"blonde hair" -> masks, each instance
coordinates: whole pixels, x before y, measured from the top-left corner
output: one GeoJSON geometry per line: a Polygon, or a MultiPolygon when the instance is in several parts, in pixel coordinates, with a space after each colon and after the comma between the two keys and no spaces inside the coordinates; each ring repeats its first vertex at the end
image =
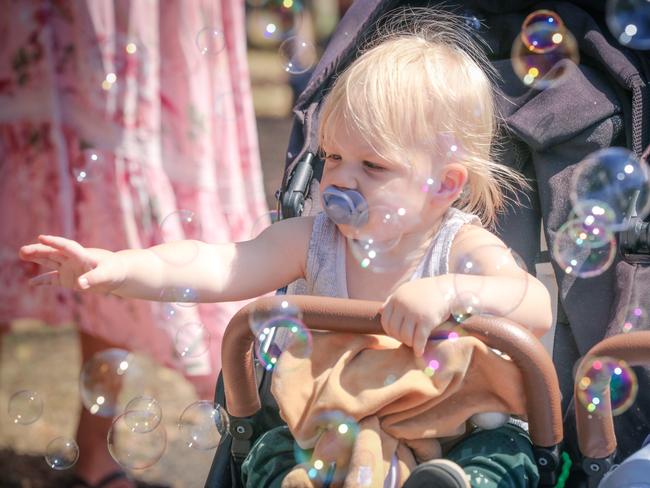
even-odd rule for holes
{"type": "Polygon", "coordinates": [[[498,124],[494,97],[495,91],[491,78],[496,76],[481,47],[471,37],[461,19],[454,14],[428,9],[405,9],[385,23],[375,38],[355,61],[336,80],[322,107],[319,131],[320,147],[328,147],[334,136],[333,126],[343,123],[355,128],[375,152],[388,159],[400,162],[410,150],[422,150],[463,164],[468,172],[467,186],[453,206],[479,216],[485,225],[493,227],[498,213],[512,197],[517,200],[518,191],[527,186],[525,178],[515,170],[494,161],[494,139],[498,124]]]}

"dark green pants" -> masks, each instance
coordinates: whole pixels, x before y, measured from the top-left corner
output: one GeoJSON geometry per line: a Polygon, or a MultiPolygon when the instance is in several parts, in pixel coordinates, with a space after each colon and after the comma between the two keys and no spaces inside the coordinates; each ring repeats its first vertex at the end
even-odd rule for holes
{"type": "MultiPolygon", "coordinates": [[[[540,480],[535,462],[531,443],[527,433],[518,427],[509,424],[497,429],[478,431],[469,436],[454,447],[445,457],[459,464],[471,478],[472,488],[535,488],[540,480]]],[[[297,464],[294,452],[294,441],[287,427],[283,426],[268,431],[258,439],[242,466],[242,478],[244,486],[253,488],[266,487],[278,488],[286,474],[297,464]]]]}

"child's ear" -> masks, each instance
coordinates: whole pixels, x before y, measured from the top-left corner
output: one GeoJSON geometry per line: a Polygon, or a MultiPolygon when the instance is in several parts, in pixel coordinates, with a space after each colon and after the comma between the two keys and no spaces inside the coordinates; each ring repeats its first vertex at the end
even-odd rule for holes
{"type": "Polygon", "coordinates": [[[464,165],[457,163],[451,163],[444,166],[439,176],[439,184],[437,190],[432,193],[432,198],[439,203],[442,200],[452,202],[457,198],[462,191],[468,178],[467,170],[464,165]]]}

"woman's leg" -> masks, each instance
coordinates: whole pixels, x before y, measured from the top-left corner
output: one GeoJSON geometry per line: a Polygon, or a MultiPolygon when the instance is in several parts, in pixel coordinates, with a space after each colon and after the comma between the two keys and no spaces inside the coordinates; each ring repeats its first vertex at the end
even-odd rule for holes
{"type": "MultiPolygon", "coordinates": [[[[111,456],[107,447],[107,434],[112,422],[112,418],[102,417],[91,414],[86,408],[82,407],[76,438],[80,451],[79,459],[75,467],[77,475],[92,486],[97,483],[111,473],[122,469],[111,456]]],[[[89,360],[96,352],[116,346],[104,340],[80,331],[80,339],[82,358],[82,364],[89,360]]],[[[131,488],[135,486],[132,481],[122,478],[110,483],[106,488],[131,488]]]]}

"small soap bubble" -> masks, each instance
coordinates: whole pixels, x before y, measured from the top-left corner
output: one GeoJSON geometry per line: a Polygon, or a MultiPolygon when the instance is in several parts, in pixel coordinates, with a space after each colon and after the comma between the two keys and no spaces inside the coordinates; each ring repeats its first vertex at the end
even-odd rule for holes
{"type": "Polygon", "coordinates": [[[44,457],[47,464],[54,470],[65,470],[70,468],[75,465],[79,457],[79,447],[75,440],[67,437],[57,437],[48,443],[44,457]]]}
{"type": "Polygon", "coordinates": [[[194,211],[186,209],[181,209],[167,215],[160,223],[161,234],[163,242],[172,242],[185,239],[201,239],[202,235],[202,225],[199,217],[194,211]]]}
{"type": "Polygon", "coordinates": [[[269,371],[275,368],[281,355],[286,351],[290,351],[291,355],[298,358],[306,358],[310,356],[312,351],[312,335],[308,328],[298,318],[287,316],[279,316],[264,323],[263,327],[258,333],[256,339],[256,349],[257,357],[260,363],[265,369],[269,371]]]}
{"type": "Polygon", "coordinates": [[[395,255],[392,251],[399,245],[403,232],[403,224],[407,211],[402,207],[394,209],[383,206],[373,206],[368,209],[368,223],[353,233],[347,240],[349,248],[361,268],[380,273],[392,270],[404,265],[407,259],[395,255]]]}
{"type": "Polygon", "coordinates": [[[534,12],[528,15],[522,24],[521,32],[522,40],[528,49],[533,52],[542,53],[550,51],[554,49],[562,42],[564,33],[566,29],[563,22],[557,13],[550,10],[543,9],[534,12]]]}
{"type": "Polygon", "coordinates": [[[623,332],[628,332],[640,330],[647,330],[650,324],[649,324],[647,312],[641,305],[637,305],[630,306],[626,315],[626,318],[623,324],[622,329],[623,332]]]}
{"type": "Polygon", "coordinates": [[[131,353],[125,350],[112,348],[97,353],[83,365],[79,380],[80,392],[83,404],[92,414],[104,417],[113,417],[118,411],[118,398],[123,386],[127,379],[139,377],[142,373],[140,366],[131,353]]]}
{"type": "Polygon", "coordinates": [[[636,375],[632,368],[623,360],[609,357],[598,357],[589,359],[580,366],[576,377],[578,398],[589,414],[604,409],[604,399],[609,389],[612,415],[618,415],[624,412],[634,404],[638,390],[638,383],[636,375]]]}
{"type": "Polygon", "coordinates": [[[278,299],[269,307],[263,308],[255,304],[251,304],[252,310],[249,315],[249,326],[254,336],[257,336],[263,329],[267,327],[267,322],[276,320],[280,318],[290,318],[298,321],[302,321],[302,312],[299,307],[283,297],[278,299]]]}
{"type": "Polygon", "coordinates": [[[103,151],[100,151],[96,149],[86,149],[81,151],[78,157],[73,164],[72,169],[76,183],[83,184],[99,180],[101,177],[104,165],[106,164],[103,151]]]}
{"type": "Polygon", "coordinates": [[[608,211],[601,219],[612,219],[611,222],[605,222],[610,230],[615,231],[625,230],[629,225],[627,218],[630,214],[630,209],[634,207],[639,218],[643,219],[650,210],[650,181],[647,164],[641,161],[628,149],[620,147],[613,147],[600,150],[592,153],[579,163],[572,175],[570,191],[570,196],[576,212],[582,212],[591,208],[589,203],[593,202],[608,211]]]}
{"type": "Polygon", "coordinates": [[[132,425],[138,425],[139,412],[128,411],[115,418],[107,434],[107,444],[109,452],[115,461],[124,468],[131,470],[141,470],[149,468],[158,462],[164,454],[167,444],[167,435],[164,425],[160,423],[157,427],[146,431],[135,430],[132,425]]]}
{"type": "Polygon", "coordinates": [[[528,24],[523,24],[521,33],[514,40],[511,52],[511,60],[514,71],[525,85],[538,89],[546,89],[561,78],[567,70],[566,63],[570,62],[577,65],[579,61],[579,52],[576,40],[569,30],[565,29],[556,13],[543,13],[539,15],[530,14],[528,24]],[[562,24],[558,29],[557,24],[562,24]]]}
{"type": "Polygon", "coordinates": [[[161,290],[160,300],[166,302],[173,302],[176,307],[189,308],[196,307],[199,300],[198,291],[195,289],[188,286],[180,286],[176,287],[168,287],[161,290]]]}
{"type": "Polygon", "coordinates": [[[268,0],[263,6],[251,9],[247,12],[247,31],[249,38],[255,44],[265,46],[276,44],[284,39],[296,34],[299,30],[303,20],[304,11],[302,3],[298,0],[268,0]]]}
{"type": "Polygon", "coordinates": [[[253,239],[259,236],[266,228],[280,220],[280,216],[278,210],[274,210],[264,214],[257,218],[251,227],[250,235],[250,239],[253,239]]]}
{"type": "Polygon", "coordinates": [[[125,407],[125,411],[132,414],[125,417],[125,421],[130,429],[134,432],[141,433],[149,432],[158,427],[162,418],[162,410],[160,404],[155,398],[147,396],[137,396],[130,400],[125,407]]]}
{"type": "Polygon", "coordinates": [[[646,0],[608,0],[606,10],[606,21],[611,33],[618,41],[622,45],[636,49],[645,50],[650,49],[650,3],[646,0]]]}
{"type": "Polygon", "coordinates": [[[616,240],[609,231],[607,240],[600,236],[597,242],[605,242],[597,247],[594,241],[589,239],[589,234],[581,220],[574,219],[567,222],[558,229],[555,235],[552,246],[552,257],[565,273],[581,278],[590,278],[604,273],[613,263],[616,252],[616,240]]]}
{"type": "Polygon", "coordinates": [[[27,425],[34,423],[40,418],[43,412],[44,404],[42,397],[38,392],[31,390],[21,390],[14,393],[10,398],[8,404],[8,411],[9,417],[14,424],[27,425]]]}
{"type": "Polygon", "coordinates": [[[196,322],[192,322],[184,325],[177,331],[175,338],[175,348],[180,357],[187,358],[200,356],[208,351],[210,343],[211,337],[210,333],[202,323],[196,322]]]}
{"type": "Polygon", "coordinates": [[[279,48],[279,52],[283,65],[284,71],[290,74],[299,74],[304,73],[313,67],[316,61],[317,56],[316,49],[313,44],[306,40],[295,36],[289,38],[282,42],[279,48]]]}
{"type": "Polygon", "coordinates": [[[456,295],[455,303],[452,306],[451,314],[453,318],[457,323],[461,324],[473,315],[480,315],[480,300],[473,292],[461,292],[456,295]]]}
{"type": "Polygon", "coordinates": [[[182,440],[188,447],[200,450],[209,450],[217,447],[222,436],[229,432],[230,424],[230,420],[228,415],[224,408],[220,405],[206,400],[201,400],[193,403],[186,407],[180,416],[178,425],[182,440]]]}
{"type": "Polygon", "coordinates": [[[197,33],[195,41],[200,54],[207,56],[215,56],[225,49],[225,38],[223,32],[216,28],[212,27],[207,27],[202,29],[197,33]]]}
{"type": "Polygon", "coordinates": [[[489,304],[486,295],[492,290],[485,284],[490,282],[488,276],[509,276],[511,282],[508,287],[509,300],[510,306],[503,310],[503,313],[508,313],[516,309],[522,302],[526,294],[529,281],[529,276],[525,262],[517,252],[512,249],[500,244],[491,244],[487,245],[481,245],[457,257],[450,265],[450,271],[453,275],[454,290],[457,298],[455,299],[458,316],[463,319],[467,314],[465,308],[470,307],[475,315],[478,311],[480,304],[489,304]]]}

